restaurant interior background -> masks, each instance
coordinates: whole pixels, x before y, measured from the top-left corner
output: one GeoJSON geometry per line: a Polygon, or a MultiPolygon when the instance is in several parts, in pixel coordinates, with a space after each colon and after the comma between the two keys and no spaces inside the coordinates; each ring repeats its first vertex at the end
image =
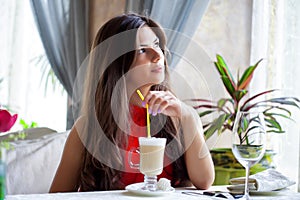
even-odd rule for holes
{"type": "MultiPolygon", "coordinates": [[[[268,0],[264,1],[256,0],[210,0],[199,24],[191,39],[191,43],[195,44],[202,49],[200,55],[211,61],[210,68],[206,67],[204,82],[208,84],[199,88],[199,81],[195,74],[194,68],[183,59],[176,65],[174,72],[185,79],[198,97],[204,97],[203,91],[208,89],[208,93],[216,99],[226,94],[213,65],[216,54],[222,55],[232,69],[234,75],[260,59],[264,59],[254,76],[254,80],[250,90],[251,95],[266,89],[280,89],[279,95],[300,97],[300,85],[297,80],[300,69],[300,61],[299,57],[300,51],[300,2],[296,0],[268,0]],[[213,92],[208,85],[212,85],[213,92]]],[[[0,24],[1,28],[0,35],[0,76],[3,80],[0,84],[0,104],[9,106],[13,113],[18,113],[20,119],[24,119],[27,123],[35,122],[41,127],[48,127],[59,132],[66,130],[67,118],[67,106],[70,101],[66,92],[52,73],[32,14],[29,0],[0,0],[0,24]]],[[[299,183],[300,175],[299,163],[300,159],[299,151],[300,131],[299,127],[300,117],[299,111],[293,110],[293,121],[283,122],[287,133],[271,137],[269,147],[277,151],[276,160],[277,169],[297,182],[293,189],[300,191],[299,183]]],[[[91,41],[100,25],[111,17],[124,12],[127,3],[137,1],[115,0],[89,0],[89,37],[91,41]]],[[[226,145],[229,137],[225,134],[214,143],[214,147],[226,145]]],[[[191,95],[183,93],[184,89],[179,82],[173,82],[174,86],[183,98],[191,95]]],[[[22,127],[16,124],[12,130],[18,130],[22,127]]]]}

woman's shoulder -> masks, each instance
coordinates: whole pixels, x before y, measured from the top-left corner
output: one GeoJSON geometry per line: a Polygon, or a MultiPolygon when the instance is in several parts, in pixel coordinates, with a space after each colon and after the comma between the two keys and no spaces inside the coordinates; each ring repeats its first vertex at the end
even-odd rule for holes
{"type": "Polygon", "coordinates": [[[83,117],[79,117],[75,122],[72,128],[71,129],[70,133],[68,137],[67,142],[68,146],[73,149],[74,148],[82,147],[78,149],[80,150],[83,150],[84,148],[84,144],[83,146],[82,140],[80,136],[80,134],[83,130],[85,122],[85,118],[83,117]]]}

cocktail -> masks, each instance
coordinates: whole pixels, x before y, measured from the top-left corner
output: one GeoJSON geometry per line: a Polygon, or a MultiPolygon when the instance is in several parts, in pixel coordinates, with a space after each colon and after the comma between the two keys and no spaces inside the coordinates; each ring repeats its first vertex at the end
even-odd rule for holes
{"type": "Polygon", "coordinates": [[[166,142],[166,138],[144,137],[140,137],[139,140],[139,150],[134,150],[140,154],[140,161],[137,165],[131,161],[132,154],[132,150],[129,154],[129,163],[132,168],[134,168],[139,169],[142,174],[144,174],[144,185],[142,188],[143,190],[156,191],[157,189],[156,185],[157,183],[157,175],[161,175],[163,168],[164,153],[166,142]]]}

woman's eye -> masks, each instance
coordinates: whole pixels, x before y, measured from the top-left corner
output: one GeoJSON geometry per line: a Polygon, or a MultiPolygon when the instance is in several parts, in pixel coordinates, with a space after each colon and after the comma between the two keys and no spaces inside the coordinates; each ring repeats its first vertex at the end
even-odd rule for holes
{"type": "Polygon", "coordinates": [[[159,42],[155,42],[154,45],[155,48],[159,47],[159,42]]]}
{"type": "Polygon", "coordinates": [[[138,50],[138,54],[141,54],[145,52],[146,50],[147,49],[143,48],[138,50]]]}

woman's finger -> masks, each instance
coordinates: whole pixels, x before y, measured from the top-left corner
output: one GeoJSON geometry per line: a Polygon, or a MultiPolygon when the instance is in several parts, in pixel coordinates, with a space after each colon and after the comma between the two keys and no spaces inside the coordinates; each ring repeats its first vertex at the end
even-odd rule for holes
{"type": "Polygon", "coordinates": [[[149,113],[155,116],[158,113],[162,113],[166,115],[173,116],[179,116],[180,114],[180,105],[179,101],[171,92],[167,91],[150,91],[146,96],[144,101],[146,102],[144,103],[148,103],[149,109],[149,113]]]}
{"type": "Polygon", "coordinates": [[[157,101],[155,101],[153,106],[152,107],[152,115],[154,115],[154,116],[159,113],[163,112],[163,111],[167,106],[168,108],[169,102],[170,97],[169,99],[169,97],[165,97],[162,101],[162,99],[157,99],[157,101]]]}

